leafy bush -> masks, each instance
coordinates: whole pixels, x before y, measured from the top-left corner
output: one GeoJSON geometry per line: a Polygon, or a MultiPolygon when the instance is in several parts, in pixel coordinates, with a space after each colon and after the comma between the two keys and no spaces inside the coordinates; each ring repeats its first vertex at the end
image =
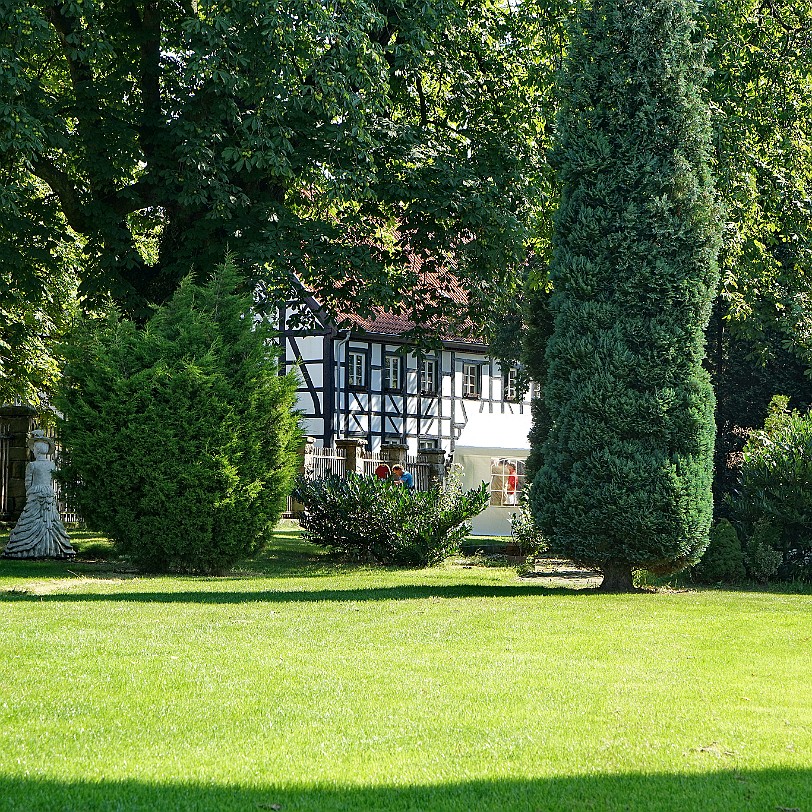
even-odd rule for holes
{"type": "Polygon", "coordinates": [[[386,564],[413,566],[427,566],[438,562],[455,550],[470,531],[469,519],[481,512],[487,505],[488,489],[485,483],[478,489],[464,492],[455,480],[425,492],[409,491],[394,482],[352,474],[342,477],[334,475],[315,479],[298,478],[294,494],[304,507],[301,525],[307,540],[359,559],[367,559],[386,564]]]}
{"type": "Polygon", "coordinates": [[[772,399],[763,430],[753,431],[743,450],[740,487],[733,499],[734,515],[741,525],[749,544],[761,533],[759,544],[768,546],[781,554],[782,562],[776,573],[782,578],[811,578],[812,571],[808,564],[812,558],[812,415],[788,410],[788,397],[777,396],[772,399]],[[767,533],[767,525],[774,529],[767,533]]]}
{"type": "Polygon", "coordinates": [[[109,536],[138,567],[150,571],[220,572],[261,547],[267,531],[279,519],[297,466],[298,420],[292,412],[296,383],[291,375],[279,377],[270,328],[261,322],[254,324],[251,298],[234,292],[240,279],[228,263],[203,287],[188,280],[143,328],[112,313],[104,324],[87,322],[66,351],[67,363],[58,407],[62,410],[61,434],[67,453],[61,477],[86,522],[109,536]]]}
{"type": "Polygon", "coordinates": [[[694,575],[697,580],[704,583],[736,583],[745,579],[746,573],[744,563],[744,554],[736,530],[729,520],[723,518],[710,530],[710,542],[701,560],[694,568],[694,575]]]}
{"type": "Polygon", "coordinates": [[[755,524],[753,532],[745,547],[745,565],[749,576],[759,582],[767,582],[777,573],[782,563],[783,557],[779,549],[781,542],[781,531],[766,519],[759,519],[755,524]]]}
{"type": "Polygon", "coordinates": [[[519,547],[520,553],[526,557],[525,563],[517,568],[520,574],[526,574],[535,567],[535,558],[547,550],[547,543],[540,529],[535,522],[530,506],[529,491],[532,485],[523,491],[520,502],[518,511],[511,516],[511,538],[519,547]]]}

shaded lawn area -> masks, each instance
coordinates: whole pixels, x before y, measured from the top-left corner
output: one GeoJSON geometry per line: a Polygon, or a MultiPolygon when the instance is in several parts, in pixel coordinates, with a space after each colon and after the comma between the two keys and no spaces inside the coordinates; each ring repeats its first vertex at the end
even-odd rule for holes
{"type": "Polygon", "coordinates": [[[455,810],[812,810],[812,594],[714,590],[614,596],[548,586],[540,579],[520,580],[511,567],[464,567],[453,561],[429,570],[402,570],[342,564],[301,541],[295,528],[285,525],[268,551],[225,578],[143,577],[116,566],[103,538],[71,534],[86,559],[68,563],[0,561],[0,810],[455,810]]]}

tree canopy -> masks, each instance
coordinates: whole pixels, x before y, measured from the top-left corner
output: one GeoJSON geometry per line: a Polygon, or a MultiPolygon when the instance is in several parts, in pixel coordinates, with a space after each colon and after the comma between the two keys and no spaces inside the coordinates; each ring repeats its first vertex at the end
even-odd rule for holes
{"type": "MultiPolygon", "coordinates": [[[[0,242],[4,274],[0,292],[0,338],[5,390],[34,392],[53,364],[46,350],[72,286],[58,281],[56,293],[45,291],[43,280],[61,280],[66,255],[74,258],[85,308],[110,295],[130,314],[145,317],[190,271],[205,279],[229,248],[248,286],[263,279],[269,303],[288,296],[299,281],[360,312],[378,303],[409,309],[425,324],[456,317],[450,301],[420,297],[421,275],[407,259],[417,253],[426,267],[447,267],[450,257],[472,300],[468,313],[485,325],[497,356],[515,359],[523,326],[518,306],[525,277],[545,299],[551,217],[558,204],[557,180],[546,158],[558,103],[553,78],[569,45],[566,28],[577,7],[568,0],[425,0],[345,0],[332,4],[303,0],[230,4],[213,0],[0,0],[0,242]]],[[[804,370],[810,363],[810,80],[812,73],[812,0],[711,0],[698,6],[698,25],[712,41],[708,87],[714,122],[714,166],[727,212],[721,259],[722,291],[717,321],[752,365],[780,362],[786,353],[804,370]]]]}
{"type": "MultiPolygon", "coordinates": [[[[41,0],[0,3],[0,49],[4,62],[0,92],[0,172],[5,189],[3,209],[40,230],[39,242],[79,239],[83,254],[80,292],[90,304],[110,294],[129,313],[144,317],[150,304],[165,301],[189,271],[203,278],[221,261],[227,245],[248,283],[263,280],[272,301],[301,282],[359,310],[377,303],[414,301],[428,323],[437,304],[418,297],[420,277],[403,258],[407,251],[441,267],[453,256],[457,276],[470,282],[473,310],[483,313],[514,286],[521,263],[536,175],[538,122],[529,46],[517,34],[518,16],[506,6],[486,0],[342,0],[331,5],[309,0],[233,4],[214,0],[41,0]]],[[[20,241],[6,240],[21,271],[54,265],[46,255],[31,264],[20,241]]]]}
{"type": "Polygon", "coordinates": [[[701,6],[702,24],[714,43],[709,55],[708,91],[714,110],[717,185],[727,208],[725,236],[721,258],[723,314],[735,335],[750,342],[755,360],[769,362],[779,348],[788,350],[808,367],[812,365],[812,8],[811,0],[714,0],[701,6]]]}

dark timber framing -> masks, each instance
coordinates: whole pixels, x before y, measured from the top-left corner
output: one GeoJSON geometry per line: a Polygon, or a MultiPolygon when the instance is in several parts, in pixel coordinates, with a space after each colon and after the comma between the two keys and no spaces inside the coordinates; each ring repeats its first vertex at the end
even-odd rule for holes
{"type": "Polygon", "coordinates": [[[420,440],[435,440],[450,453],[471,413],[523,414],[529,411],[529,397],[519,401],[504,401],[504,380],[496,362],[489,358],[487,346],[479,342],[445,341],[440,350],[419,351],[399,336],[337,329],[312,297],[305,297],[303,302],[288,302],[279,312],[279,341],[284,353],[279,365],[282,372],[297,367],[300,376],[299,405],[307,422],[307,431],[320,445],[329,446],[340,436],[363,437],[373,451],[386,442],[407,442],[416,449],[420,440]],[[366,358],[366,378],[364,387],[355,388],[347,386],[347,361],[349,352],[362,352],[366,358]],[[479,369],[479,398],[462,397],[462,370],[464,364],[476,364],[479,369]],[[420,387],[422,357],[436,361],[436,392],[422,394],[420,387]],[[401,385],[395,390],[384,389],[386,357],[400,357],[401,385]],[[290,316],[303,312],[313,327],[290,329],[290,316]]]}

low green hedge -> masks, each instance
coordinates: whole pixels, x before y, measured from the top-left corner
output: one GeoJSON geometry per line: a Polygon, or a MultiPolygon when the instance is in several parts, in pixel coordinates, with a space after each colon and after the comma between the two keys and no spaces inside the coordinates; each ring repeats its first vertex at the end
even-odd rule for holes
{"type": "Polygon", "coordinates": [[[485,482],[480,488],[464,492],[455,481],[425,492],[411,491],[391,481],[350,474],[345,477],[333,475],[323,478],[297,480],[294,496],[305,508],[300,522],[307,540],[359,560],[370,560],[385,564],[412,566],[428,566],[438,562],[457,549],[470,530],[469,520],[485,508],[488,501],[488,488],[485,482]]]}

